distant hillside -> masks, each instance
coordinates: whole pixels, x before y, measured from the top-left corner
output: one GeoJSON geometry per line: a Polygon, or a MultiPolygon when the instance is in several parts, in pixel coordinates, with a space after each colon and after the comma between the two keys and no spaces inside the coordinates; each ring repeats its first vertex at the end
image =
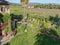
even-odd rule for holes
{"type": "MultiPolygon", "coordinates": [[[[43,3],[30,3],[27,5],[39,5],[37,4],[43,5],[41,4],[43,3]]],[[[18,3],[11,3],[11,5],[16,6],[16,5],[19,6],[21,5],[18,3]]],[[[47,4],[43,4],[44,5],[49,5],[47,4]]],[[[60,4],[56,4],[54,5],[58,5],[60,4]]]]}
{"type": "Polygon", "coordinates": [[[15,6],[20,6],[20,4],[16,3],[10,3],[10,5],[15,6]]]}
{"type": "MultiPolygon", "coordinates": [[[[10,5],[15,6],[20,6],[22,4],[14,3],[10,3],[10,5]]],[[[30,3],[27,5],[36,5],[41,3],[30,3]]]]}
{"type": "MultiPolygon", "coordinates": [[[[27,5],[32,6],[34,6],[34,8],[40,8],[51,9],[60,9],[60,5],[58,4],[47,4],[35,3],[30,3],[27,5]]],[[[15,3],[11,3],[11,6],[21,6],[21,4],[15,3]]]]}

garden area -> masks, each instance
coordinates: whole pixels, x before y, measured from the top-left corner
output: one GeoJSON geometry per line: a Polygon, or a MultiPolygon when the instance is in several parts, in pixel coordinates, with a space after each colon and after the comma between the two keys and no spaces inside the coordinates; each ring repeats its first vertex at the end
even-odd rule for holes
{"type": "Polygon", "coordinates": [[[0,5],[2,6],[0,10],[1,11],[0,14],[0,39],[1,37],[0,41],[0,45],[60,45],[60,5],[57,4],[59,3],[55,4],[42,4],[38,3],[39,1],[36,3],[38,4],[33,3],[34,1],[32,3],[28,0],[21,0],[19,4],[17,3],[12,3],[16,1],[11,1],[10,4],[6,4],[5,6],[4,2],[6,1],[2,0],[4,1],[1,0],[0,2],[1,4],[0,5]]]}
{"type": "Polygon", "coordinates": [[[14,31],[15,35],[14,36],[11,40],[11,41],[4,45],[60,45],[60,16],[58,15],[50,15],[46,16],[40,15],[33,15],[27,14],[26,16],[28,17],[26,19],[22,18],[23,19],[18,22],[17,23],[17,27],[14,31]],[[20,23],[21,22],[23,23],[20,23]]]}
{"type": "MultiPolygon", "coordinates": [[[[9,24],[8,26],[6,26],[6,28],[4,29],[5,31],[4,31],[7,34],[9,31],[11,31],[12,29],[11,30],[12,26],[11,26],[11,21],[13,21],[14,19],[18,19],[17,23],[16,23],[16,27],[15,30],[13,30],[14,33],[13,36],[15,36],[9,42],[3,45],[60,45],[60,13],[58,12],[58,15],[57,12],[55,10],[54,11],[52,11],[52,13],[51,12],[46,13],[46,12],[43,12],[44,10],[42,12],[41,11],[39,12],[39,11],[36,11],[36,9],[34,9],[34,11],[32,9],[28,9],[26,12],[26,15],[24,15],[24,8],[21,7],[18,7],[18,6],[15,7],[15,6],[11,6],[10,10],[11,9],[11,14],[9,15],[8,14],[5,14],[3,15],[3,20],[4,22],[8,22],[9,24]],[[28,11],[28,10],[32,10],[32,12],[31,11],[28,11]],[[25,18],[25,16],[27,17],[25,18]],[[56,12],[56,14],[55,13],[56,12]],[[54,12],[55,11],[55,12],[54,12]],[[28,13],[28,14],[27,13],[28,13]]],[[[50,11],[48,10],[48,11],[50,11]]]]}

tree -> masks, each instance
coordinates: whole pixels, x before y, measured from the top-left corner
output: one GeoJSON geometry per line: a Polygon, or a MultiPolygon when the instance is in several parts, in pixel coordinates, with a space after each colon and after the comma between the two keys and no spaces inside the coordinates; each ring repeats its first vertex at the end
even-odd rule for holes
{"type": "Polygon", "coordinates": [[[29,0],[21,0],[21,5],[27,5],[29,0]]]}

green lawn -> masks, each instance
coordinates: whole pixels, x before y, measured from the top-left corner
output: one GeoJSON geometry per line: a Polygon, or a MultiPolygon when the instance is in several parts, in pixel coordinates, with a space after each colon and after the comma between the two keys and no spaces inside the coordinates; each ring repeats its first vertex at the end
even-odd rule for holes
{"type": "Polygon", "coordinates": [[[34,45],[35,40],[35,36],[38,30],[32,30],[34,29],[30,26],[31,27],[28,26],[27,28],[28,32],[25,32],[24,29],[25,26],[24,25],[20,25],[20,27],[22,28],[18,29],[18,32],[21,34],[18,34],[11,40],[10,45],[34,45]]]}
{"type": "Polygon", "coordinates": [[[23,10],[22,12],[23,8],[20,6],[10,6],[11,13],[16,14],[23,14],[23,10]]]}
{"type": "MultiPolygon", "coordinates": [[[[53,15],[53,14],[46,14],[44,13],[44,14],[36,14],[36,12],[35,13],[33,12],[32,14],[31,12],[28,12],[29,13],[29,17],[28,17],[27,22],[28,22],[26,30],[27,29],[27,32],[25,32],[25,25],[24,24],[17,24],[18,27],[17,27],[17,29],[16,29],[18,33],[15,36],[13,39],[11,39],[11,41],[9,42],[10,45],[60,45],[60,38],[59,38],[60,37],[60,31],[59,30],[60,30],[60,28],[59,27],[60,27],[60,23],[58,27],[56,24],[58,24],[59,23],[59,21],[56,21],[56,24],[53,25],[55,27],[52,27],[52,29],[48,29],[48,26],[52,23],[54,23],[54,20],[56,15],[53,15]],[[53,18],[50,19],[53,20],[53,21],[50,21],[48,20],[49,19],[49,16],[53,16],[53,18]],[[48,21],[47,23],[45,19],[47,18],[48,21]],[[46,32],[48,35],[43,34],[46,32]],[[55,35],[52,37],[50,35],[52,35],[52,34],[55,35]],[[44,21],[46,22],[45,24],[44,21]],[[43,28],[42,30],[41,28],[43,28]],[[50,22],[52,22],[50,23],[50,22]],[[54,18],[54,19],[53,18],[54,18]],[[34,20],[34,21],[33,20],[34,20]],[[33,22],[32,22],[33,21],[33,22]],[[49,23],[48,22],[49,22],[49,23]],[[47,26],[46,25],[47,25],[47,26]],[[56,26],[55,26],[56,25],[56,26]],[[57,38],[56,38],[57,37],[57,38]]],[[[20,7],[20,8],[19,7],[17,8],[16,6],[15,9],[13,9],[14,7],[11,8],[12,11],[11,12],[15,13],[15,14],[22,14],[22,13],[16,11],[16,12],[13,12],[14,10],[23,10],[23,8],[20,7]]]]}
{"type": "Polygon", "coordinates": [[[11,13],[18,14],[24,14],[24,13],[24,9],[26,12],[25,13],[27,13],[32,15],[36,14],[34,15],[56,15],[56,14],[60,15],[60,9],[43,9],[33,8],[29,9],[31,8],[25,8],[25,9],[20,6],[10,6],[11,13]]]}
{"type": "MultiPolygon", "coordinates": [[[[60,23],[58,27],[53,26],[51,29],[48,28],[49,25],[54,22],[51,22],[51,21],[50,22],[48,21],[48,22],[44,23],[44,25],[42,25],[43,24],[42,18],[44,21],[46,17],[43,17],[42,15],[40,19],[39,16],[36,15],[34,16],[30,15],[27,21],[28,21],[28,24],[27,24],[27,32],[25,32],[25,25],[24,24],[19,24],[17,25],[18,26],[17,29],[16,29],[18,33],[15,35],[15,37],[10,41],[10,45],[60,45],[60,38],[59,37],[60,37],[60,31],[59,31],[60,28],[59,27],[60,26],[60,23]],[[31,22],[30,20],[36,19],[34,20],[34,22],[31,22]],[[40,27],[42,25],[42,27],[40,27]],[[45,33],[47,33],[47,35],[45,33]],[[53,36],[51,36],[52,34],[53,36]],[[43,28],[41,29],[41,28],[43,28]],[[51,22],[51,23],[50,23],[51,22]]],[[[55,18],[53,17],[54,19],[51,18],[53,21],[55,18]]],[[[57,22],[56,22],[58,24],[57,22]]],[[[49,19],[49,18],[48,19],[49,19]]],[[[59,19],[59,18],[58,18],[59,19]]],[[[54,24],[55,25],[55,24],[54,24]]],[[[57,25],[56,25],[57,26],[57,25]]]]}

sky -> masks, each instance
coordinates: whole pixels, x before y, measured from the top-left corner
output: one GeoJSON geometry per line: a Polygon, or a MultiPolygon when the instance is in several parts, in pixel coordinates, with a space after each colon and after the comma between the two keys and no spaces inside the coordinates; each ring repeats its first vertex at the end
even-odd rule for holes
{"type": "MultiPolygon", "coordinates": [[[[43,3],[43,4],[47,3],[51,3],[60,4],[60,0],[29,0],[29,4],[30,2],[35,3],[43,3]]],[[[7,0],[7,1],[15,3],[20,3],[20,0],[7,0]]]]}

